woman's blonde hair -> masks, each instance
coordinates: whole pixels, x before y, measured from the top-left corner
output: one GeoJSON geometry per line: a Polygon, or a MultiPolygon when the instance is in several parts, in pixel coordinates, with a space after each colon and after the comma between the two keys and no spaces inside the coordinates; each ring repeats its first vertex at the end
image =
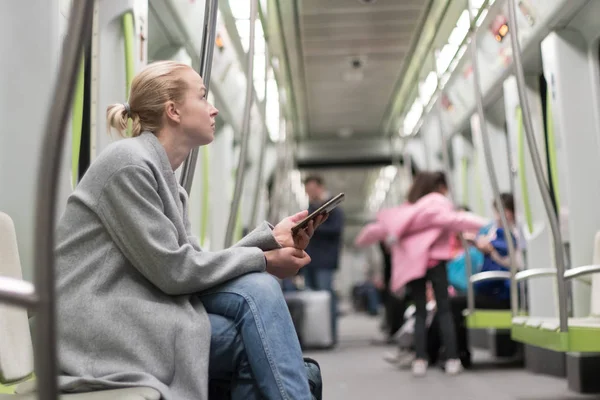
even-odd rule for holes
{"type": "Polygon", "coordinates": [[[135,76],[132,83],[128,103],[114,104],[107,108],[107,128],[108,134],[113,127],[121,136],[125,137],[129,118],[132,118],[132,136],[137,136],[144,131],[149,131],[155,133],[162,127],[162,119],[164,111],[164,106],[167,101],[182,102],[188,87],[180,72],[185,69],[190,69],[188,65],[172,61],[159,61],[150,64],[135,76]]]}

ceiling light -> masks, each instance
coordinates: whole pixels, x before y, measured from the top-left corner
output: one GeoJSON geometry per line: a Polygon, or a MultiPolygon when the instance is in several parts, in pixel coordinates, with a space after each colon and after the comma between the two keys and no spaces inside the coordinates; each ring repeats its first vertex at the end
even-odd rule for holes
{"type": "Polygon", "coordinates": [[[338,136],[346,138],[352,136],[353,132],[354,131],[350,128],[346,127],[342,128],[338,131],[338,136]]]}
{"type": "Polygon", "coordinates": [[[363,80],[364,76],[363,72],[360,70],[355,70],[351,71],[348,71],[343,74],[343,79],[348,82],[360,82],[363,80]]]}

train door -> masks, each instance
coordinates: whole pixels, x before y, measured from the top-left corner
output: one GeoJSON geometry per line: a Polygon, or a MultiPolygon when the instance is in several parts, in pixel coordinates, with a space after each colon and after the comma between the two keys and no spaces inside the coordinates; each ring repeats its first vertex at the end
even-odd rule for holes
{"type": "MultiPolygon", "coordinates": [[[[568,205],[568,220],[570,251],[570,268],[591,264],[594,244],[594,237],[600,226],[600,209],[598,205],[600,198],[600,177],[591,171],[598,171],[600,159],[597,128],[597,112],[594,100],[595,93],[588,55],[588,44],[579,32],[570,29],[551,32],[541,45],[545,79],[548,84],[548,100],[551,104],[550,122],[553,128],[555,149],[558,156],[564,159],[564,164],[556,163],[560,201],[568,205]]],[[[590,309],[590,286],[575,279],[572,284],[573,316],[588,316],[590,309]]]]}

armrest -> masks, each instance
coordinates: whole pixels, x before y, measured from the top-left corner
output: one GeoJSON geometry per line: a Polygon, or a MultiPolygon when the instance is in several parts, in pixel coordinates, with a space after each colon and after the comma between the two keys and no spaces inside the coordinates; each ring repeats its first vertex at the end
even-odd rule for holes
{"type": "Polygon", "coordinates": [[[509,279],[511,278],[511,272],[505,271],[485,271],[487,272],[482,272],[472,275],[469,282],[474,283],[484,281],[498,280],[509,279]]]}
{"type": "Polygon", "coordinates": [[[33,284],[24,280],[0,276],[0,303],[4,303],[17,306],[29,308],[36,305],[38,301],[38,298],[35,292],[35,288],[33,284]]]}
{"type": "Polygon", "coordinates": [[[586,266],[583,266],[572,268],[564,272],[564,279],[569,280],[580,277],[596,273],[600,273],[600,265],[590,265],[586,266]]]}
{"type": "Polygon", "coordinates": [[[557,272],[555,268],[534,268],[518,272],[515,276],[516,280],[519,281],[527,280],[532,278],[548,276],[556,276],[557,272]]]}

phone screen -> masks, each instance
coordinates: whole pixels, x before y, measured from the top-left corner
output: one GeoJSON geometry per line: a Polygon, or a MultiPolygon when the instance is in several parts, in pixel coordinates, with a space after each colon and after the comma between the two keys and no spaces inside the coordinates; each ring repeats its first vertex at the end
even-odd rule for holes
{"type": "Polygon", "coordinates": [[[345,198],[345,193],[341,193],[336,196],[324,204],[292,228],[292,233],[297,234],[301,230],[307,227],[309,222],[319,216],[330,212],[343,202],[345,198]]]}

